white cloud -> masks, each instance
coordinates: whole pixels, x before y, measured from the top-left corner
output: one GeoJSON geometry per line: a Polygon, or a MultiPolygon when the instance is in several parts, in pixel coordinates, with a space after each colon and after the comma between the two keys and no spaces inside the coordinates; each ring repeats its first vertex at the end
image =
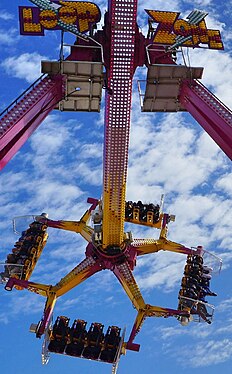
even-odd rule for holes
{"type": "Polygon", "coordinates": [[[6,315],[2,313],[0,316],[0,322],[3,322],[4,324],[8,324],[11,319],[12,322],[12,318],[18,315],[24,316],[23,315],[35,314],[42,311],[43,310],[45,298],[41,297],[38,298],[38,295],[31,293],[24,294],[23,290],[22,292],[18,291],[17,297],[15,297],[15,291],[13,291],[10,295],[8,292],[8,296],[5,300],[6,306],[9,301],[10,306],[7,310],[7,315],[6,315]]]}
{"type": "MultiPolygon", "coordinates": [[[[202,8],[211,4],[212,4],[213,1],[211,0],[195,0],[195,2],[196,4],[201,6],[202,8]]],[[[189,2],[191,4],[193,3],[190,1],[186,1],[189,2]]]]}
{"type": "Polygon", "coordinates": [[[212,334],[212,330],[208,329],[207,329],[205,324],[197,324],[193,322],[192,325],[187,328],[182,327],[180,324],[174,327],[163,327],[154,329],[154,330],[161,339],[165,341],[170,341],[170,342],[174,339],[179,336],[180,337],[184,335],[186,336],[187,335],[194,339],[201,337],[202,338],[207,338],[212,334]]]}
{"type": "Polygon", "coordinates": [[[232,173],[227,173],[221,178],[217,181],[216,186],[225,191],[228,195],[232,196],[232,173]]]}
{"type": "Polygon", "coordinates": [[[223,300],[217,308],[218,311],[221,312],[230,311],[232,307],[232,296],[231,298],[224,300],[223,300]]]}
{"type": "Polygon", "coordinates": [[[102,160],[102,144],[98,143],[88,143],[81,146],[80,157],[83,159],[97,159],[95,158],[102,160]]]}
{"type": "Polygon", "coordinates": [[[9,323],[9,319],[7,315],[5,313],[1,313],[0,316],[0,324],[3,323],[4,324],[8,324],[9,323]]]}
{"type": "Polygon", "coordinates": [[[201,342],[197,346],[193,346],[189,345],[188,348],[181,349],[181,353],[177,360],[185,367],[189,366],[197,368],[198,367],[205,367],[221,363],[231,358],[232,354],[232,341],[229,339],[222,339],[221,341],[217,341],[213,340],[201,342]],[[191,350],[191,355],[188,354],[191,350]]]}
{"type": "Polygon", "coordinates": [[[152,0],[144,0],[143,2],[139,2],[140,10],[149,9],[149,10],[162,10],[167,11],[169,10],[176,11],[177,8],[178,10],[179,5],[179,1],[175,1],[173,0],[170,1],[166,0],[157,0],[155,3],[155,9],[154,8],[154,1],[152,0]]]}
{"type": "MultiPolygon", "coordinates": [[[[156,124],[154,119],[152,124],[151,117],[145,116],[145,121],[141,125],[139,120],[135,120],[133,116],[131,131],[131,143],[129,153],[129,160],[127,197],[131,199],[130,195],[135,199],[146,199],[150,198],[149,188],[160,193],[161,188],[166,193],[185,193],[189,192],[205,183],[212,173],[222,167],[223,158],[220,154],[218,147],[212,142],[206,134],[200,134],[191,127],[184,124],[184,117],[177,115],[167,115],[167,121],[156,124]],[[134,192],[137,187],[137,198],[134,192]]],[[[154,198],[158,198],[156,192],[154,198]]]]}
{"type": "Polygon", "coordinates": [[[138,259],[138,268],[135,273],[136,273],[136,279],[141,289],[146,290],[158,288],[162,288],[163,291],[170,291],[180,286],[182,276],[184,267],[185,257],[174,253],[161,251],[155,254],[144,257],[138,259]]]}
{"type": "Polygon", "coordinates": [[[36,199],[41,200],[39,201],[43,200],[44,204],[47,205],[50,203],[52,205],[62,205],[63,207],[66,205],[66,201],[69,201],[68,204],[70,204],[70,201],[75,200],[77,198],[82,194],[82,192],[79,187],[76,186],[63,183],[62,184],[56,181],[57,182],[49,182],[44,180],[44,181],[39,182],[38,180],[37,183],[37,187],[36,185],[35,195],[36,199]]]}
{"type": "Polygon", "coordinates": [[[14,28],[9,28],[7,32],[7,34],[4,29],[0,29],[0,42],[1,46],[10,46],[15,45],[16,41],[19,40],[18,30],[14,28]]]}
{"type": "Polygon", "coordinates": [[[230,93],[231,91],[231,80],[232,72],[231,57],[229,53],[224,51],[194,49],[196,50],[191,51],[191,56],[190,60],[192,66],[203,66],[204,68],[202,83],[209,89],[225,104],[229,106],[231,105],[230,93]],[[215,63],[217,60],[220,64],[220,68],[215,68],[215,63]]]}
{"type": "Polygon", "coordinates": [[[14,15],[10,13],[5,10],[1,9],[0,15],[0,19],[4,20],[5,21],[11,20],[14,19],[14,15]]]}
{"type": "Polygon", "coordinates": [[[17,78],[24,79],[28,82],[31,83],[37,79],[41,74],[40,65],[41,67],[41,60],[47,60],[47,57],[41,55],[36,52],[32,53],[24,53],[18,56],[15,56],[9,57],[2,61],[1,65],[5,70],[7,74],[13,76],[17,78]]]}

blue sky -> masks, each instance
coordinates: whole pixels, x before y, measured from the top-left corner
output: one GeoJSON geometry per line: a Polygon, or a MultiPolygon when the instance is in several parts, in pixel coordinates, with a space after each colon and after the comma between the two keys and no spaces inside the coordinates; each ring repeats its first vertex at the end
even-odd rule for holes
{"type": "MultiPolygon", "coordinates": [[[[127,199],[158,203],[161,195],[165,194],[165,211],[176,215],[176,222],[169,225],[169,238],[189,246],[201,245],[223,259],[222,273],[212,280],[212,288],[219,296],[210,300],[216,307],[213,325],[191,323],[183,328],[174,318],[164,319],[153,318],[146,320],[136,340],[141,346],[139,353],[129,352],[121,358],[118,374],[183,373],[230,373],[232,357],[232,320],[231,315],[232,301],[231,280],[232,248],[231,226],[232,218],[232,180],[231,163],[188,113],[160,114],[140,113],[137,80],[146,76],[146,68],[141,68],[136,71],[134,82],[127,191],[127,199]]],[[[1,173],[0,178],[0,261],[4,262],[18,236],[12,233],[11,219],[15,216],[48,212],[51,219],[78,220],[89,205],[85,202],[89,196],[99,198],[102,191],[102,153],[104,114],[104,92],[101,113],[62,113],[53,111],[1,173]]],[[[8,293],[2,288],[0,292],[1,301],[0,316],[1,340],[0,348],[1,368],[2,372],[27,374],[76,372],[81,373],[111,373],[110,365],[56,355],[52,355],[50,363],[42,367],[40,354],[42,342],[29,332],[29,324],[38,322],[41,318],[45,299],[25,291],[8,293]]],[[[0,72],[0,112],[40,75],[40,60],[59,58],[60,32],[46,32],[45,37],[28,37],[19,35],[18,6],[31,4],[28,0],[2,1],[0,5],[0,41],[1,49],[0,72]]],[[[201,49],[189,50],[191,65],[205,67],[202,82],[216,94],[222,102],[231,107],[232,57],[231,53],[232,39],[230,4],[216,0],[188,1],[157,1],[145,0],[139,2],[138,23],[146,36],[147,16],[143,9],[180,11],[183,18],[194,9],[200,9],[209,13],[206,19],[207,27],[221,30],[225,51],[216,51],[201,49]]],[[[66,315],[73,320],[78,317],[90,322],[102,322],[105,326],[116,325],[127,328],[127,338],[133,324],[136,313],[114,276],[109,271],[103,271],[58,300],[53,316],[66,315]]],[[[162,252],[139,259],[134,273],[147,303],[173,308],[177,308],[177,298],[185,261],[185,256],[162,252]]],[[[43,283],[54,284],[83,259],[86,243],[76,234],[50,229],[48,243],[30,280],[43,283]]],[[[159,233],[154,229],[143,230],[137,226],[131,228],[134,238],[150,237],[157,238],[159,233]]],[[[108,2],[96,0],[103,14],[108,2]]],[[[74,41],[72,36],[67,37],[68,42],[74,41]]]]}

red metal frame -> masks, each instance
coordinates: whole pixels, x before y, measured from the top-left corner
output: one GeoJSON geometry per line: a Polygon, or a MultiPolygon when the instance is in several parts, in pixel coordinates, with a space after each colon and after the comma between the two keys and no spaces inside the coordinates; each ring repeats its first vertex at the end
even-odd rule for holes
{"type": "Polygon", "coordinates": [[[185,108],[196,120],[212,138],[232,161],[232,111],[227,107],[218,99],[201,83],[195,80],[191,81],[187,79],[182,85],[180,92],[180,101],[185,108]]]}
{"type": "Polygon", "coordinates": [[[10,109],[0,120],[0,170],[5,166],[31,135],[47,116],[55,106],[62,98],[64,94],[64,84],[63,86],[64,77],[60,75],[53,77],[46,77],[40,81],[37,85],[10,109]]]}

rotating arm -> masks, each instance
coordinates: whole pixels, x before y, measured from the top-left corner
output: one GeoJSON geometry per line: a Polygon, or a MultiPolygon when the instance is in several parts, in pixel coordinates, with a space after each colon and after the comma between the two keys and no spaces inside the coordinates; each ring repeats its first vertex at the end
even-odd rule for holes
{"type": "Polygon", "coordinates": [[[188,255],[192,254],[196,254],[196,250],[195,250],[188,248],[181,244],[162,238],[157,240],[151,239],[135,239],[131,246],[136,250],[138,256],[157,252],[161,250],[174,252],[188,255]]]}
{"type": "Polygon", "coordinates": [[[45,306],[43,318],[37,327],[36,332],[37,337],[41,337],[44,333],[50,321],[56,301],[58,297],[63,295],[98,271],[102,270],[100,266],[96,263],[94,259],[90,257],[87,257],[68,274],[58,282],[55,286],[50,286],[47,299],[45,306]]]}
{"type": "Polygon", "coordinates": [[[141,255],[153,253],[157,252],[161,250],[168,251],[185,254],[187,255],[196,253],[196,250],[190,249],[179,243],[174,242],[167,239],[168,228],[169,216],[168,214],[164,214],[163,217],[162,225],[159,239],[155,240],[156,239],[136,239],[133,241],[131,246],[136,250],[137,254],[137,255],[141,255]]]}
{"type": "Polygon", "coordinates": [[[94,274],[99,271],[103,269],[102,268],[99,263],[95,261],[93,257],[87,257],[79,264],[68,274],[63,278],[54,286],[51,289],[52,292],[55,292],[57,297],[61,296],[66,293],[70,290],[75,287],[94,274]]]}
{"type": "Polygon", "coordinates": [[[128,263],[126,262],[125,262],[119,265],[116,265],[113,271],[116,276],[130,299],[134,306],[137,310],[142,309],[145,307],[145,303],[143,299],[142,295],[138,286],[131,270],[128,263]]]}
{"type": "Polygon", "coordinates": [[[9,278],[5,286],[5,288],[7,291],[11,291],[15,286],[16,290],[17,288],[22,289],[26,289],[32,292],[34,292],[42,296],[48,296],[49,290],[51,287],[50,285],[46,285],[19,279],[15,278],[9,278]]]}
{"type": "Polygon", "coordinates": [[[50,227],[64,230],[71,231],[78,233],[86,240],[91,243],[92,238],[93,230],[90,226],[86,225],[85,221],[81,219],[80,221],[67,221],[59,220],[57,221],[49,219],[39,218],[38,221],[43,223],[50,227]]]}
{"type": "Polygon", "coordinates": [[[167,308],[165,308],[157,306],[152,306],[148,304],[146,304],[144,309],[139,310],[135,321],[128,341],[126,345],[127,349],[135,351],[139,351],[140,345],[133,342],[136,336],[139,332],[141,328],[143,323],[147,317],[162,317],[166,318],[171,317],[178,317],[182,316],[189,317],[190,314],[189,311],[183,310],[183,311],[167,308]]]}
{"type": "Polygon", "coordinates": [[[10,278],[6,284],[5,289],[9,291],[14,287],[24,288],[48,298],[45,305],[43,318],[37,326],[35,330],[37,337],[41,337],[48,325],[51,318],[52,314],[57,298],[61,296],[88,278],[92,275],[103,269],[92,257],[87,257],[68,274],[63,278],[54,286],[45,285],[18,279],[14,278],[10,278]]]}
{"type": "Polygon", "coordinates": [[[89,198],[88,198],[87,202],[91,204],[91,207],[87,210],[86,211],[79,221],[69,221],[59,220],[57,221],[45,218],[42,216],[38,216],[36,217],[36,221],[46,224],[49,227],[51,227],[64,230],[71,231],[78,233],[85,239],[89,242],[91,242],[93,233],[93,229],[89,226],[87,224],[90,218],[91,214],[91,212],[95,209],[99,202],[97,199],[89,198]]]}

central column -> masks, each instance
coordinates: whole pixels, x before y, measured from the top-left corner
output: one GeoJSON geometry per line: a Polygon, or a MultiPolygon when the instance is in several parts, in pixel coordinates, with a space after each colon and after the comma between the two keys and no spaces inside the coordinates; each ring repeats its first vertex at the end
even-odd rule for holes
{"type": "Polygon", "coordinates": [[[127,175],[130,122],[132,91],[132,81],[134,70],[135,40],[136,28],[137,6],[137,0],[112,0],[109,5],[109,14],[111,30],[110,55],[108,77],[108,87],[111,94],[106,93],[105,126],[104,154],[103,169],[103,249],[110,245],[120,246],[123,242],[124,228],[125,206],[126,183],[127,175]]]}

